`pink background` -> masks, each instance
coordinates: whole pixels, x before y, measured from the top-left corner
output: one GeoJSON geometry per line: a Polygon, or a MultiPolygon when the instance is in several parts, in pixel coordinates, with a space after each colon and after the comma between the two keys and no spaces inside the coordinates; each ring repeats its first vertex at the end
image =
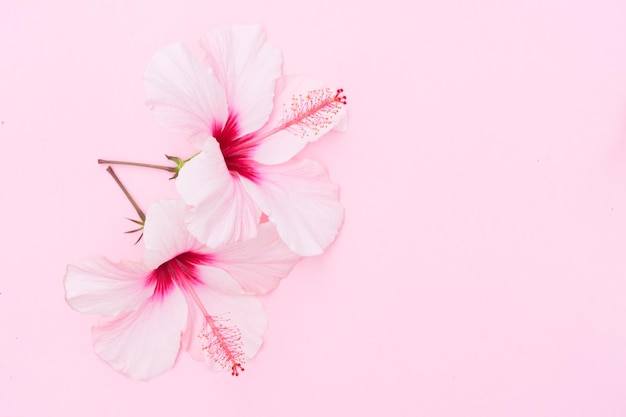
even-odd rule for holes
{"type": "MultiPolygon", "coordinates": [[[[626,10],[626,1],[418,1],[410,10],[402,0],[375,2],[324,0],[306,3],[289,0],[235,1],[3,1],[0,5],[0,100],[2,272],[0,276],[0,416],[302,416],[626,416],[626,10]],[[129,229],[132,210],[96,158],[121,158],[161,164],[164,153],[188,157],[191,148],[180,137],[161,128],[144,104],[143,70],[156,49],[180,40],[195,48],[202,33],[219,24],[259,22],[284,53],[284,73],[302,73],[337,82],[348,94],[350,127],[346,134],[330,134],[304,152],[321,161],[341,188],[347,217],[338,241],[322,256],[304,260],[274,293],[262,299],[270,321],[263,348],[240,378],[212,372],[183,353],[174,369],[149,382],[135,382],[115,373],[93,353],[89,330],[97,317],[79,315],[65,304],[62,282],[66,264],[91,254],[138,259],[143,248],[121,232],[129,229]]],[[[120,167],[116,170],[145,208],[156,197],[176,194],[165,173],[120,167]]]]}

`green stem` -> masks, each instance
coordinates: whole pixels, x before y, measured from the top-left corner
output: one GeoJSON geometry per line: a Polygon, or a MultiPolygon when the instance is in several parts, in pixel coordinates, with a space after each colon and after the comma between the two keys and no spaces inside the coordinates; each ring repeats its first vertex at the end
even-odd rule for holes
{"type": "Polygon", "coordinates": [[[122,161],[98,159],[98,163],[101,164],[122,165],[135,166],[150,168],[162,170],[175,173],[177,172],[177,167],[171,167],[159,165],[139,163],[122,161]]]}
{"type": "Polygon", "coordinates": [[[146,217],[143,211],[139,207],[135,201],[122,183],[113,170],[111,166],[107,167],[107,171],[111,175],[123,192],[132,205],[143,222],[145,222],[146,217]]]}

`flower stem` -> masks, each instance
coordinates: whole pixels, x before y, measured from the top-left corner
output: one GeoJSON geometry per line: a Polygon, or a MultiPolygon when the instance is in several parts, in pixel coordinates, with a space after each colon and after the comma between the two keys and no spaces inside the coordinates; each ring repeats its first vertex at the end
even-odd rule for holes
{"type": "Polygon", "coordinates": [[[162,170],[169,172],[173,172],[173,173],[177,172],[177,167],[171,167],[159,165],[139,163],[123,161],[107,160],[102,159],[98,159],[98,163],[101,164],[122,165],[135,166],[150,168],[162,170]]]}
{"type": "Polygon", "coordinates": [[[107,167],[107,171],[111,175],[123,192],[136,211],[142,222],[145,222],[146,217],[143,211],[139,207],[120,180],[117,176],[113,170],[111,166],[107,167]]]}

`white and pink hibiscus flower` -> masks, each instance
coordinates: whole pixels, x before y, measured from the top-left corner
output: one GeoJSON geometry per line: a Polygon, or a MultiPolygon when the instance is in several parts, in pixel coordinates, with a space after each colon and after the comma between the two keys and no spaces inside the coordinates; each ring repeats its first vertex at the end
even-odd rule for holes
{"type": "Polygon", "coordinates": [[[157,376],[173,366],[181,349],[187,350],[193,358],[203,361],[213,367],[227,369],[237,376],[245,361],[255,356],[262,343],[262,336],[266,327],[266,318],[261,303],[252,295],[271,291],[289,272],[300,257],[287,248],[278,235],[274,226],[268,223],[261,225],[256,238],[228,245],[219,249],[209,250],[190,235],[184,223],[188,208],[181,200],[162,200],[153,204],[147,212],[144,228],[144,237],[146,252],[144,262],[127,262],[115,263],[102,257],[85,260],[68,266],[65,281],[66,300],[71,307],[79,312],[104,316],[92,330],[95,353],[116,370],[134,379],[147,379],[157,376]]]}
{"type": "Polygon", "coordinates": [[[201,44],[207,55],[204,64],[195,58],[185,46],[178,44],[159,50],[149,64],[145,74],[147,102],[163,125],[183,133],[201,150],[180,169],[176,184],[181,197],[191,208],[186,219],[187,227],[194,236],[210,248],[255,237],[263,213],[274,224],[287,246],[299,254],[307,256],[319,254],[335,239],[343,221],[343,208],[339,201],[338,186],[330,182],[325,169],[315,161],[292,158],[309,142],[316,140],[333,128],[342,129],[346,118],[344,90],[332,88],[323,82],[302,76],[281,76],[282,57],[279,50],[267,40],[260,26],[234,26],[218,28],[207,34],[201,44]]]}

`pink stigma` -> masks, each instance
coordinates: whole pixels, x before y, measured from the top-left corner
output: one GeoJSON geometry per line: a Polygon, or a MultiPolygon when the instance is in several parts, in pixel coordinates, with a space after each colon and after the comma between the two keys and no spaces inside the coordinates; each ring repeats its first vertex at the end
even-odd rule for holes
{"type": "Polygon", "coordinates": [[[234,363],[231,368],[232,372],[231,375],[234,376],[239,376],[239,370],[242,372],[246,370],[238,363],[234,363]]]}
{"type": "Polygon", "coordinates": [[[342,104],[345,105],[347,104],[346,97],[346,95],[342,95],[342,93],[345,91],[341,88],[337,90],[335,95],[334,97],[334,101],[342,104]]]}

